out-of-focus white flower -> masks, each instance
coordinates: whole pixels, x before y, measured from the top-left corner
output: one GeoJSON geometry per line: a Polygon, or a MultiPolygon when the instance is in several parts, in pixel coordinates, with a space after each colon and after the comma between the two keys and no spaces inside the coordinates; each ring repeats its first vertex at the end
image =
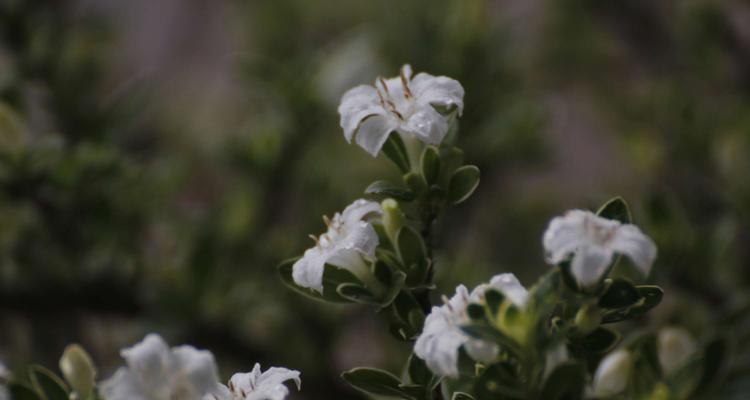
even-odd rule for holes
{"type": "Polygon", "coordinates": [[[128,365],[117,370],[113,376],[101,384],[102,393],[107,400],[202,400],[227,398],[227,389],[219,383],[216,364],[213,356],[209,351],[196,349],[190,346],[181,346],[170,348],[159,335],[149,334],[139,343],[120,352],[128,365]]]}
{"type": "Polygon", "coordinates": [[[597,368],[594,375],[592,385],[588,392],[591,397],[606,397],[613,396],[623,391],[626,387],[630,377],[632,366],[632,358],[631,353],[627,350],[621,349],[613,352],[602,359],[597,368]]]}
{"type": "Polygon", "coordinates": [[[371,283],[371,273],[363,258],[373,259],[379,242],[377,234],[367,218],[382,215],[381,206],[376,202],[359,199],[352,203],[341,213],[336,213],[332,219],[324,218],[328,228],[327,232],[317,237],[313,237],[317,245],[306,250],[302,258],[296,261],[293,267],[293,278],[295,283],[302,287],[313,289],[322,294],[323,288],[322,283],[325,263],[350,271],[366,284],[371,283]]]}
{"type": "Polygon", "coordinates": [[[685,364],[688,359],[695,354],[697,350],[697,346],[693,337],[684,329],[676,327],[669,327],[659,330],[657,341],[658,358],[664,375],[669,375],[685,364]]]}
{"type": "Polygon", "coordinates": [[[396,131],[406,137],[415,137],[428,144],[439,145],[449,129],[448,117],[440,112],[457,108],[459,116],[463,109],[464,89],[458,81],[444,76],[436,77],[422,72],[413,77],[410,65],[404,65],[401,69],[399,77],[387,79],[378,78],[373,85],[361,85],[349,90],[343,95],[338,111],[340,115],[340,123],[348,142],[354,141],[372,155],[377,155],[391,132],[396,131]]]}
{"type": "Polygon", "coordinates": [[[450,299],[444,298],[444,305],[433,307],[425,321],[423,331],[415,343],[414,351],[417,356],[424,360],[432,372],[440,376],[457,377],[459,373],[458,365],[459,350],[463,346],[469,356],[478,361],[488,362],[497,357],[499,350],[496,344],[469,337],[461,330],[461,326],[467,324],[469,320],[466,310],[469,303],[482,301],[485,291],[490,288],[496,289],[503,293],[510,301],[521,308],[525,306],[528,296],[527,292],[513,274],[501,274],[492,278],[489,284],[483,284],[476,287],[470,294],[464,285],[459,285],[454,296],[450,299]]]}
{"type": "Polygon", "coordinates": [[[648,275],[657,253],[657,248],[651,239],[641,232],[639,228],[631,224],[623,224],[617,221],[605,219],[589,211],[577,210],[571,210],[561,217],[554,218],[545,232],[543,238],[543,243],[546,253],[548,262],[555,264],[562,262],[572,255],[571,266],[571,273],[582,287],[589,287],[599,281],[616,253],[628,256],[644,275],[648,275]]]}
{"type": "Polygon", "coordinates": [[[8,390],[5,385],[10,377],[10,372],[6,368],[2,362],[0,362],[0,400],[10,400],[10,394],[8,390]]]}
{"type": "Polygon", "coordinates": [[[260,364],[256,363],[252,371],[248,373],[238,373],[233,375],[230,380],[228,386],[229,396],[222,399],[227,400],[284,400],[289,393],[288,387],[283,384],[289,380],[294,381],[299,391],[301,387],[300,372],[284,368],[272,367],[262,373],[260,364]]]}

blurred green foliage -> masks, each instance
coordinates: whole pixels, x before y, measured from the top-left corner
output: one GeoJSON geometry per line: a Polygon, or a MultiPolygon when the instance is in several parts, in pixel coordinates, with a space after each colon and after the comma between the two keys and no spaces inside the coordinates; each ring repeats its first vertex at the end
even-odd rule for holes
{"type": "Polygon", "coordinates": [[[281,260],[303,252],[307,235],[323,229],[317,215],[332,213],[362,194],[368,181],[398,176],[394,167],[346,144],[337,123],[338,96],[352,85],[395,74],[401,64],[458,79],[466,89],[466,110],[460,122],[459,145],[466,150],[466,160],[482,168],[482,182],[475,196],[440,222],[437,293],[446,293],[460,281],[472,286],[498,271],[513,271],[527,284],[542,272],[540,236],[548,219],[570,207],[594,206],[619,193],[634,206],[635,220],[659,244],[660,254],[651,280],[665,287],[665,302],[655,310],[654,324],[682,324],[703,340],[731,331],[734,346],[732,364],[725,366],[726,382],[717,393],[723,398],[741,398],[750,388],[750,304],[747,293],[750,275],[750,106],[750,7],[739,1],[694,0],[679,2],[570,0],[566,1],[328,1],[324,4],[299,0],[188,3],[156,6],[146,1],[113,3],[1,0],[0,9],[0,357],[19,367],[33,359],[53,366],[67,342],[82,342],[103,367],[118,365],[116,350],[152,331],[214,351],[226,371],[247,368],[255,361],[303,370],[304,398],[356,398],[337,378],[340,371],[363,363],[396,369],[405,361],[382,327],[362,309],[311,303],[282,287],[273,269],[281,260]],[[152,12],[164,13],[184,54],[215,47],[229,50],[210,60],[199,54],[189,66],[165,62],[166,74],[143,76],[131,71],[152,61],[127,54],[128,36],[148,48],[149,32],[137,37],[132,20],[152,12]],[[217,74],[225,74],[225,90],[209,91],[217,74]],[[217,61],[227,68],[203,74],[200,67],[217,61]]]}

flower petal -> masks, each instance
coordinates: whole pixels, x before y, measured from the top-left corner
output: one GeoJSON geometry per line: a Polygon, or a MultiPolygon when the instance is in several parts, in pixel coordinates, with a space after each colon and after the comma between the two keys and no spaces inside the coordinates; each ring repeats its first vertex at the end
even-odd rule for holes
{"type": "Polygon", "coordinates": [[[279,385],[291,379],[296,385],[299,391],[301,388],[300,371],[292,370],[285,368],[275,367],[271,367],[262,374],[259,381],[259,385],[279,385]]]}
{"type": "Polygon", "coordinates": [[[379,237],[371,224],[363,221],[361,221],[352,226],[347,227],[346,235],[336,249],[345,250],[355,250],[370,259],[375,258],[375,250],[379,244],[379,237]]]}
{"type": "Polygon", "coordinates": [[[142,341],[131,347],[122,350],[121,355],[125,360],[130,370],[142,378],[141,381],[146,391],[164,386],[166,380],[168,379],[171,368],[170,351],[166,342],[158,334],[148,334],[142,341]]]}
{"type": "Polygon", "coordinates": [[[464,90],[461,84],[456,80],[443,76],[436,77],[426,73],[418,73],[410,83],[410,87],[415,97],[420,103],[434,105],[444,108],[448,108],[457,107],[459,115],[463,112],[463,104],[464,90]]]}
{"type": "Polygon", "coordinates": [[[323,282],[324,266],[331,253],[317,246],[305,251],[303,257],[296,261],[293,265],[293,279],[296,284],[302,287],[312,289],[322,294],[323,289],[322,280],[323,282]]]}
{"type": "Polygon", "coordinates": [[[201,397],[207,394],[214,394],[220,392],[220,386],[218,382],[218,375],[217,368],[214,357],[209,351],[203,350],[198,350],[191,346],[180,346],[172,349],[173,366],[179,373],[178,379],[183,379],[182,384],[190,386],[190,391],[201,397]]]}
{"type": "Polygon", "coordinates": [[[581,286],[585,288],[593,285],[597,283],[605,272],[611,261],[613,255],[611,250],[596,246],[586,246],[579,249],[575,254],[571,263],[571,272],[581,286]]]}
{"type": "Polygon", "coordinates": [[[358,199],[345,208],[342,213],[342,217],[345,225],[356,223],[371,215],[382,215],[382,209],[379,203],[362,199],[358,199]]]}
{"type": "Polygon", "coordinates": [[[363,120],[354,132],[354,139],[357,144],[364,149],[375,158],[388,138],[390,133],[396,129],[398,125],[394,118],[390,115],[371,115],[363,120]]]}
{"type": "Polygon", "coordinates": [[[416,106],[417,110],[404,122],[398,127],[399,131],[414,135],[427,144],[435,145],[439,145],[447,133],[449,126],[444,116],[439,113],[432,107],[428,105],[416,106]]]}
{"type": "Polygon", "coordinates": [[[374,87],[367,85],[361,85],[348,90],[342,97],[341,102],[338,108],[338,112],[340,115],[340,125],[344,131],[345,137],[349,143],[352,139],[361,122],[368,117],[374,115],[384,115],[386,112],[381,105],[376,91],[374,87]]]}
{"type": "Polygon", "coordinates": [[[648,237],[637,227],[633,225],[628,224],[620,227],[616,232],[610,245],[614,251],[628,256],[638,268],[644,276],[648,276],[649,272],[657,254],[657,248],[653,241],[648,237]]]}
{"type": "Polygon", "coordinates": [[[589,212],[580,210],[571,210],[561,217],[555,217],[551,221],[543,236],[543,245],[545,250],[547,261],[552,264],[557,264],[563,261],[580,247],[588,243],[589,234],[587,234],[585,221],[589,212]]]}
{"type": "Polygon", "coordinates": [[[515,275],[511,273],[503,273],[493,277],[490,282],[490,286],[497,289],[515,305],[521,308],[524,308],[528,300],[529,294],[525,287],[523,287],[515,275]]]}
{"type": "Polygon", "coordinates": [[[136,375],[127,368],[122,367],[117,370],[113,376],[99,384],[102,395],[108,400],[150,400],[146,392],[143,388],[140,381],[136,375]]]}

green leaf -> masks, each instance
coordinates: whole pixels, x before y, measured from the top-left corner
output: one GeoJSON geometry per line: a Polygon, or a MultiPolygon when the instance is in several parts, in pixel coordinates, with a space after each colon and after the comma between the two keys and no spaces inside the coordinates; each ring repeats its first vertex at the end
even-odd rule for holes
{"type": "Polygon", "coordinates": [[[437,149],[433,146],[426,146],[421,155],[420,160],[421,171],[425,180],[428,184],[432,184],[436,183],[439,177],[440,169],[440,157],[437,149]]]}
{"type": "Polygon", "coordinates": [[[69,400],[68,390],[62,379],[58,377],[51,371],[39,365],[35,365],[29,368],[29,374],[32,385],[38,393],[42,394],[46,400],[69,400]]]}
{"type": "Polygon", "coordinates": [[[520,381],[515,369],[509,362],[502,362],[490,366],[484,370],[475,384],[475,391],[478,400],[513,399],[525,399],[524,394],[520,387],[520,381]]]}
{"type": "Polygon", "coordinates": [[[354,283],[342,283],[336,289],[336,291],[340,296],[353,302],[374,305],[380,304],[380,302],[367,288],[362,285],[354,283]]]}
{"type": "Polygon", "coordinates": [[[633,305],[641,299],[641,295],[633,284],[627,280],[620,278],[616,278],[610,282],[605,292],[599,300],[599,306],[606,308],[615,309],[628,307],[633,305]]]}
{"type": "Polygon", "coordinates": [[[568,362],[560,365],[552,372],[546,380],[542,390],[541,399],[550,400],[582,399],[585,385],[585,372],[583,368],[580,364],[573,362],[568,362]]]}
{"type": "Polygon", "coordinates": [[[407,282],[410,284],[418,284],[423,283],[429,262],[427,258],[426,247],[420,235],[412,228],[408,226],[403,226],[398,232],[396,236],[397,247],[397,251],[403,265],[407,267],[408,277],[407,282]]]}
{"type": "Polygon", "coordinates": [[[35,392],[32,388],[25,384],[18,382],[11,382],[8,386],[11,395],[11,399],[16,400],[45,400],[41,397],[35,392]]]}
{"type": "Polygon", "coordinates": [[[485,309],[482,305],[473,303],[469,303],[466,308],[466,312],[469,318],[473,320],[484,320],[486,316],[485,309]]]}
{"type": "Polygon", "coordinates": [[[394,302],[395,298],[396,298],[403,288],[405,283],[406,278],[406,274],[400,271],[397,271],[393,273],[391,282],[387,286],[387,291],[383,298],[380,302],[381,309],[387,307],[394,302]]]}
{"type": "Polygon", "coordinates": [[[663,296],[663,290],[657,286],[644,285],[635,287],[642,298],[636,305],[628,308],[616,310],[606,313],[602,319],[602,323],[614,323],[633,318],[644,314],[659,304],[663,296]]]}
{"type": "Polygon", "coordinates": [[[410,169],[410,164],[407,151],[402,139],[398,133],[394,131],[390,134],[388,139],[384,144],[381,150],[389,159],[395,163],[402,173],[407,173],[410,169]]]}
{"type": "Polygon", "coordinates": [[[369,185],[365,190],[365,194],[381,195],[394,198],[399,200],[408,201],[414,200],[416,196],[413,192],[408,189],[384,180],[378,180],[369,185]]]}
{"type": "Polygon", "coordinates": [[[433,374],[426,365],[425,361],[418,357],[413,353],[409,358],[407,366],[408,377],[412,383],[421,385],[426,386],[431,382],[434,376],[433,374]]]}
{"type": "Polygon", "coordinates": [[[299,258],[294,258],[282,262],[277,268],[283,283],[292,290],[303,295],[316,300],[337,303],[351,303],[350,299],[341,296],[337,291],[340,284],[347,283],[354,283],[362,285],[362,282],[347,270],[326,264],[324,268],[323,283],[323,293],[321,294],[314,290],[301,287],[294,282],[292,274],[292,268],[294,263],[299,258]]]}
{"type": "Polygon", "coordinates": [[[428,186],[421,174],[414,172],[409,172],[404,174],[402,178],[407,187],[416,194],[422,194],[428,190],[428,186]]]}
{"type": "Polygon", "coordinates": [[[455,392],[453,395],[451,400],[474,400],[476,399],[472,396],[464,392],[455,392]]]}
{"type": "Polygon", "coordinates": [[[501,305],[504,298],[503,294],[498,291],[494,289],[489,289],[484,292],[485,297],[485,301],[490,312],[493,317],[497,317],[501,305]]]}
{"type": "Polygon", "coordinates": [[[619,341],[621,337],[619,333],[610,329],[602,327],[598,327],[594,331],[582,338],[577,339],[574,341],[574,345],[583,351],[589,354],[601,354],[607,352],[615,347],[619,341]]]}
{"type": "Polygon", "coordinates": [[[632,223],[632,215],[629,207],[623,198],[618,196],[609,200],[597,211],[597,215],[604,218],[618,221],[624,224],[628,224],[632,223]]]}
{"type": "Polygon", "coordinates": [[[451,204],[458,204],[469,198],[475,190],[479,184],[480,178],[480,170],[475,166],[471,165],[467,165],[459,168],[454,172],[449,181],[448,200],[451,204]]]}
{"type": "Polygon", "coordinates": [[[401,381],[395,376],[389,372],[373,368],[359,367],[343,373],[342,378],[350,385],[356,389],[365,393],[369,394],[387,396],[394,396],[407,399],[413,399],[414,397],[408,394],[404,393],[400,387],[401,381]]]}

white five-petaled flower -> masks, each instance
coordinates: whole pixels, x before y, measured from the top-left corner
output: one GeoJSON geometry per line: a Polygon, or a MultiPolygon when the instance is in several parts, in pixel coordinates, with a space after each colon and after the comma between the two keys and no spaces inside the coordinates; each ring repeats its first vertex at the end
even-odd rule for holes
{"type": "Polygon", "coordinates": [[[373,85],[361,85],[349,90],[343,95],[338,111],[340,115],[340,123],[348,142],[354,141],[372,155],[377,155],[391,132],[396,131],[407,137],[415,137],[428,144],[437,145],[441,143],[449,128],[449,117],[439,112],[456,108],[460,116],[463,109],[464,89],[458,81],[444,76],[435,76],[425,73],[420,73],[413,77],[410,65],[405,65],[401,68],[400,76],[388,79],[378,78],[373,85]]]}
{"type": "Polygon", "coordinates": [[[213,355],[209,351],[196,349],[190,346],[181,346],[169,348],[167,344],[159,335],[149,334],[140,343],[120,351],[128,366],[119,368],[112,377],[102,383],[101,387],[102,393],[107,400],[209,400],[225,398],[228,390],[219,383],[217,369],[213,355]]]}
{"type": "Polygon", "coordinates": [[[631,354],[628,350],[620,349],[609,354],[601,360],[594,374],[593,381],[587,392],[587,397],[592,397],[596,398],[613,396],[618,394],[625,389],[629,381],[633,363],[631,354]]]}
{"type": "Polygon", "coordinates": [[[517,306],[524,308],[528,299],[528,293],[513,274],[506,273],[498,275],[492,278],[489,284],[483,284],[476,287],[470,294],[465,286],[459,285],[454,296],[449,299],[444,299],[444,305],[433,307],[425,321],[423,331],[416,341],[414,351],[417,356],[424,360],[431,371],[437,375],[456,378],[459,374],[458,367],[459,350],[463,346],[469,356],[475,360],[488,362],[497,357],[499,350],[496,344],[470,337],[462,331],[461,326],[469,323],[469,318],[466,313],[466,309],[469,303],[481,302],[486,290],[492,288],[499,290],[510,301],[517,306]]]}
{"type": "Polygon", "coordinates": [[[363,258],[373,259],[375,255],[375,250],[379,243],[378,237],[368,218],[382,215],[381,206],[376,202],[360,199],[355,201],[341,213],[336,213],[332,219],[323,218],[328,228],[327,232],[317,237],[312,237],[317,242],[315,246],[305,251],[303,257],[296,261],[293,267],[293,278],[295,283],[301,287],[313,289],[320,293],[324,290],[322,284],[325,264],[330,264],[340,268],[348,270],[367,284],[371,281],[368,267],[363,258]]]}
{"type": "Polygon", "coordinates": [[[270,368],[264,372],[261,372],[261,365],[256,363],[252,371],[248,373],[238,373],[233,375],[230,380],[228,386],[230,396],[223,399],[227,400],[281,400],[285,399],[289,392],[287,386],[283,383],[291,379],[295,383],[299,391],[301,388],[300,371],[298,371],[275,367],[270,368]]]}
{"type": "Polygon", "coordinates": [[[628,256],[644,275],[648,275],[658,250],[652,240],[648,237],[637,227],[631,224],[623,224],[618,221],[605,219],[589,211],[577,210],[570,210],[564,216],[553,218],[543,236],[543,243],[549,263],[558,264],[573,256],[570,265],[572,274],[582,287],[589,287],[598,282],[606,271],[616,253],[628,256]]]}
{"type": "Polygon", "coordinates": [[[697,345],[693,337],[684,329],[676,327],[666,327],[659,331],[657,339],[657,348],[658,358],[664,375],[669,375],[676,371],[686,363],[697,351],[697,345]]]}

